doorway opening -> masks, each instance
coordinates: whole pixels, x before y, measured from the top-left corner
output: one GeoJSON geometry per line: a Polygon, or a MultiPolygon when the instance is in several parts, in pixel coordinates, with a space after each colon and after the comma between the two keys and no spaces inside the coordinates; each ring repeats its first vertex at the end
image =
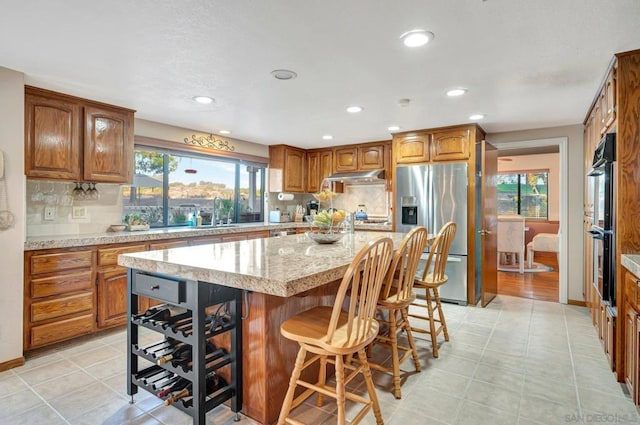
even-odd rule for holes
{"type": "Polygon", "coordinates": [[[508,295],[554,302],[567,303],[568,289],[566,262],[567,258],[567,235],[566,228],[568,209],[568,165],[567,148],[568,138],[558,138],[502,143],[493,143],[498,150],[498,165],[497,192],[498,214],[517,214],[525,218],[524,255],[519,254],[499,255],[498,276],[498,294],[508,295]],[[518,262],[524,262],[524,273],[521,272],[518,262]]]}

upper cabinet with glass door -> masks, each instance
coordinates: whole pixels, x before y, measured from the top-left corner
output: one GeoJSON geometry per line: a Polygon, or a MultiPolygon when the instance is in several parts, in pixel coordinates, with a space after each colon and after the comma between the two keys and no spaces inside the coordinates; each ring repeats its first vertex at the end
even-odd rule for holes
{"type": "Polygon", "coordinates": [[[134,111],[127,109],[98,103],[42,89],[25,86],[25,173],[27,177],[52,180],[127,183],[132,181],[133,157],[134,111]]]}

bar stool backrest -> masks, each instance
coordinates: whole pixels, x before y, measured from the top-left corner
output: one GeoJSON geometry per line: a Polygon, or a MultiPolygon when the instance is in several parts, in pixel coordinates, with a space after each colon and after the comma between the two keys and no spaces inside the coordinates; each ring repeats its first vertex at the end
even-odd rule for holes
{"type": "Polygon", "coordinates": [[[345,335],[340,336],[341,342],[350,345],[354,345],[365,341],[372,330],[372,326],[377,323],[374,318],[378,299],[382,286],[384,278],[390,265],[393,248],[393,242],[390,238],[384,237],[370,242],[367,246],[363,247],[353,260],[346,272],[339,287],[334,305],[325,343],[331,346],[336,333],[342,311],[343,304],[348,295],[348,321],[345,335]]]}
{"type": "Polygon", "coordinates": [[[445,272],[449,251],[455,235],[457,226],[454,222],[448,222],[441,229],[431,247],[425,268],[422,276],[421,281],[425,283],[440,284],[445,282],[445,272]]]}
{"type": "Polygon", "coordinates": [[[419,226],[411,230],[402,241],[400,246],[395,252],[385,280],[385,284],[381,293],[381,299],[387,299],[391,294],[392,289],[397,289],[398,301],[407,300],[413,296],[413,285],[415,281],[415,276],[421,256],[427,244],[428,235],[426,227],[419,226]]]}

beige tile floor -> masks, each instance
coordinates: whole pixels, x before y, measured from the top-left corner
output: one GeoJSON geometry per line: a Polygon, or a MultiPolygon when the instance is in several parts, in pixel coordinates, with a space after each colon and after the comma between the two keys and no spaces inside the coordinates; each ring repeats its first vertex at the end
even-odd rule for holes
{"type": "MultiPolygon", "coordinates": [[[[640,423],[640,419],[630,399],[608,370],[607,363],[586,309],[501,295],[487,309],[444,305],[452,340],[441,344],[439,359],[432,359],[430,345],[423,335],[418,335],[419,354],[423,368],[422,373],[414,373],[411,359],[402,366],[407,373],[402,389],[403,397],[397,401],[390,393],[391,381],[387,375],[374,371],[383,416],[386,424],[514,424],[525,425],[544,424],[640,423]]],[[[125,331],[117,330],[73,342],[28,357],[25,366],[0,373],[0,425],[32,425],[84,424],[179,425],[191,423],[191,418],[174,408],[165,406],[153,396],[144,392],[136,397],[137,402],[130,406],[125,390],[126,352],[125,331]]],[[[335,423],[335,403],[326,400],[322,408],[315,407],[315,398],[311,398],[293,412],[295,417],[313,424],[335,423]]],[[[232,424],[234,415],[223,405],[206,415],[210,424],[232,424]]],[[[349,386],[356,392],[365,393],[363,381],[354,380],[349,386]]],[[[389,358],[385,351],[376,349],[372,355],[380,361],[389,358]]],[[[243,416],[240,424],[254,424],[252,420],[243,416]]],[[[376,423],[371,413],[364,423],[376,423]]],[[[348,416],[355,411],[355,406],[348,405],[348,416]]],[[[144,336],[150,340],[158,338],[150,333],[144,336]]]]}

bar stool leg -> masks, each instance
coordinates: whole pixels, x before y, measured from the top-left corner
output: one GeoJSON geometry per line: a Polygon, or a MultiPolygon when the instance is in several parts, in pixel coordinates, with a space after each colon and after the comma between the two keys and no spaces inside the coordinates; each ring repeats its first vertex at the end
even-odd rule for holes
{"type": "Polygon", "coordinates": [[[285,420],[288,416],[291,410],[294,395],[296,386],[301,373],[306,355],[306,349],[301,346],[296,359],[294,368],[292,372],[290,380],[289,387],[285,396],[278,421],[278,425],[285,425],[285,420]]]}
{"type": "Polygon", "coordinates": [[[345,425],[345,405],[346,401],[345,390],[345,383],[344,366],[343,359],[342,355],[336,355],[335,367],[336,383],[336,390],[338,413],[337,412],[338,420],[338,425],[345,425]]]}
{"type": "Polygon", "coordinates": [[[403,321],[403,329],[406,331],[410,349],[411,349],[412,355],[413,360],[416,371],[420,372],[421,368],[417,351],[411,329],[408,316],[408,308],[406,308],[401,310],[403,321]]]}
{"type": "Polygon", "coordinates": [[[433,304],[434,300],[431,294],[431,288],[426,288],[426,299],[428,312],[430,332],[432,343],[432,349],[433,357],[437,358],[439,354],[438,351],[437,339],[437,335],[435,325],[435,320],[433,304]]]}
{"type": "Polygon", "coordinates": [[[400,375],[399,370],[400,370],[398,350],[397,329],[397,310],[390,310],[389,313],[389,335],[392,354],[393,373],[394,391],[394,395],[396,399],[401,399],[401,386],[400,375]]]}
{"type": "Polygon", "coordinates": [[[364,376],[369,396],[372,402],[373,406],[374,415],[376,419],[376,425],[382,425],[384,424],[377,396],[373,382],[371,373],[365,351],[363,348],[362,350],[358,351],[358,355],[361,363],[362,363],[362,372],[364,376]]]}
{"type": "MultiPolygon", "coordinates": [[[[325,355],[320,358],[320,363],[318,381],[318,386],[323,387],[326,382],[326,369],[327,359],[325,355]]],[[[317,401],[316,403],[317,407],[321,407],[323,404],[323,394],[318,391],[317,401]]]]}
{"type": "Polygon", "coordinates": [[[442,307],[441,300],[440,300],[438,288],[434,288],[434,295],[436,300],[436,304],[438,309],[439,318],[441,326],[443,330],[445,341],[449,341],[449,336],[446,324],[446,322],[442,307]]]}

